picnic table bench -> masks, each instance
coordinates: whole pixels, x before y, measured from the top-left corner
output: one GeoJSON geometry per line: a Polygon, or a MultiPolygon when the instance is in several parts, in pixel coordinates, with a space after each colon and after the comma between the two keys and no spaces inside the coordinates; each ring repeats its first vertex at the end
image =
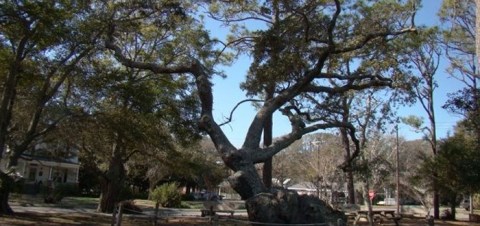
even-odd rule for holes
{"type": "Polygon", "coordinates": [[[236,209],[235,204],[231,202],[225,201],[207,201],[203,203],[203,209],[201,209],[201,215],[202,217],[209,216],[213,216],[217,213],[229,213],[232,217],[236,209]]]}
{"type": "MultiPolygon", "coordinates": [[[[395,210],[372,210],[373,217],[374,219],[378,218],[382,222],[385,220],[393,220],[396,226],[400,226],[399,225],[398,221],[401,219],[401,216],[397,215],[395,215],[395,210]]],[[[368,210],[358,210],[356,213],[355,222],[354,220],[354,225],[357,225],[357,222],[362,218],[368,219],[368,210]]]]}

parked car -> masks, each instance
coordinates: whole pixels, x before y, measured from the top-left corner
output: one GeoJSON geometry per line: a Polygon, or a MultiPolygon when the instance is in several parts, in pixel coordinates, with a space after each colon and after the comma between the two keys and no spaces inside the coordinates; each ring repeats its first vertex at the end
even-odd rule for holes
{"type": "Polygon", "coordinates": [[[463,199],[461,203],[460,202],[460,207],[463,208],[465,208],[468,212],[470,208],[470,200],[468,199],[463,199]]]}
{"type": "Polygon", "coordinates": [[[223,198],[224,197],[213,192],[209,192],[201,191],[203,192],[196,193],[192,193],[194,200],[205,200],[209,201],[218,200],[222,200],[223,198]]]}

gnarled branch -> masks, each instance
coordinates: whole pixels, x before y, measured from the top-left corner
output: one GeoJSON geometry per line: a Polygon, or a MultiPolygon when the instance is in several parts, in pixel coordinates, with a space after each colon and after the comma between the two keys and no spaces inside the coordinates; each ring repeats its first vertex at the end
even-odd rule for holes
{"type": "Polygon", "coordinates": [[[253,99],[245,99],[247,100],[243,100],[236,104],[230,113],[229,117],[225,119],[227,119],[228,120],[224,122],[219,124],[219,126],[222,126],[227,124],[231,122],[233,118],[233,115],[236,109],[242,104],[248,102],[262,102],[265,100],[253,99]]]}

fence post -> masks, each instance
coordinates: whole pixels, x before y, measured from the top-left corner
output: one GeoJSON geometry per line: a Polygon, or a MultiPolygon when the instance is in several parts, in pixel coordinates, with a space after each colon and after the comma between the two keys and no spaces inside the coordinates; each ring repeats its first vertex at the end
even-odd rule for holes
{"type": "Polygon", "coordinates": [[[155,206],[154,217],[154,226],[157,226],[158,216],[159,206],[159,202],[156,202],[155,206]]]}
{"type": "Polygon", "coordinates": [[[432,226],[436,225],[434,223],[434,217],[430,215],[427,215],[426,220],[427,226],[432,226]]]}
{"type": "Polygon", "coordinates": [[[119,204],[119,208],[118,213],[116,219],[116,225],[114,226],[121,226],[122,217],[123,211],[123,204],[121,201],[119,204]]]}
{"type": "Polygon", "coordinates": [[[115,226],[116,222],[116,213],[117,205],[119,204],[115,204],[114,207],[114,208],[112,212],[112,219],[111,226],[115,226]]]}
{"type": "Polygon", "coordinates": [[[213,226],[218,226],[219,224],[219,219],[218,215],[214,214],[216,215],[210,216],[211,217],[210,219],[213,226]]]}

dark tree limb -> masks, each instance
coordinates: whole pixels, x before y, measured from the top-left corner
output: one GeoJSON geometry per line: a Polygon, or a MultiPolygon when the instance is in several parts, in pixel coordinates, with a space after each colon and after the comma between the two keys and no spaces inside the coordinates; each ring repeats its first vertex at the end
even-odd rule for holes
{"type": "Polygon", "coordinates": [[[243,100],[236,104],[233,109],[232,109],[228,118],[225,118],[228,120],[224,122],[219,124],[219,126],[222,126],[227,124],[231,122],[233,118],[233,115],[236,109],[242,104],[248,102],[262,102],[265,100],[253,99],[245,99],[247,100],[243,100]]]}

